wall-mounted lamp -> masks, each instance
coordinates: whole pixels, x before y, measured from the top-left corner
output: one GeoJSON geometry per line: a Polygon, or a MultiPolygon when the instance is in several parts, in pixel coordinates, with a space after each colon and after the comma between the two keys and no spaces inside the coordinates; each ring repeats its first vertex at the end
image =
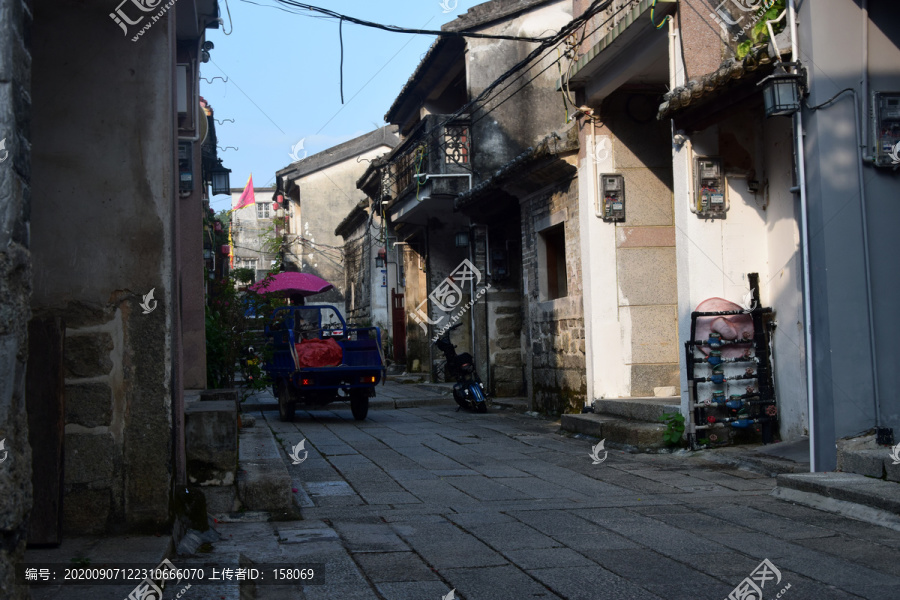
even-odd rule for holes
{"type": "Polygon", "coordinates": [[[201,51],[201,62],[205,63],[209,62],[210,58],[209,51],[214,48],[214,43],[210,41],[206,41],[202,44],[201,51]]]}
{"type": "Polygon", "coordinates": [[[231,170],[226,168],[222,164],[222,160],[218,159],[216,166],[210,170],[210,176],[212,188],[212,195],[226,195],[230,193],[230,174],[231,170]]]}
{"type": "Polygon", "coordinates": [[[789,116],[800,110],[801,87],[804,79],[802,73],[790,73],[786,72],[783,65],[779,65],[776,72],[760,81],[757,85],[762,87],[766,117],[779,116],[789,116]]]}
{"type": "Polygon", "coordinates": [[[467,247],[469,244],[469,231],[460,231],[455,234],[455,247],[467,247]]]}
{"type": "Polygon", "coordinates": [[[384,268],[386,261],[386,248],[381,248],[378,252],[376,259],[376,268],[384,268]]]}

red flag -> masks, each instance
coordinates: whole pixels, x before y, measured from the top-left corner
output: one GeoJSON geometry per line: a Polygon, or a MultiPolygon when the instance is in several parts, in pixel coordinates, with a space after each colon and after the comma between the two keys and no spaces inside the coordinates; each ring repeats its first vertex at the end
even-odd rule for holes
{"type": "Polygon", "coordinates": [[[252,172],[249,177],[246,185],[236,205],[233,210],[237,210],[255,203],[255,198],[252,179],[252,172]]]}

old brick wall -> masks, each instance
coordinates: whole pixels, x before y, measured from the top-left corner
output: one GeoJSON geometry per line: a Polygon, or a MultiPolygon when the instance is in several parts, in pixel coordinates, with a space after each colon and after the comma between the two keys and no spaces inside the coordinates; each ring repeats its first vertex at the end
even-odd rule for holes
{"type": "Polygon", "coordinates": [[[504,261],[492,262],[489,266],[491,288],[486,296],[488,311],[488,333],[487,340],[490,345],[490,381],[493,394],[499,397],[511,397],[525,395],[525,387],[523,350],[525,346],[523,330],[522,264],[521,255],[521,218],[517,205],[505,214],[505,219],[492,222],[489,233],[490,254],[503,253],[504,261]]]}
{"type": "Polygon", "coordinates": [[[367,228],[364,222],[352,232],[344,246],[345,295],[346,307],[345,320],[363,323],[371,321],[372,316],[371,297],[371,287],[372,283],[370,266],[373,241],[369,237],[364,235],[367,228]]]}
{"type": "Polygon", "coordinates": [[[534,409],[551,413],[580,412],[586,397],[585,346],[583,313],[577,177],[525,198],[521,201],[523,285],[525,303],[525,332],[528,338],[526,378],[528,382],[534,409]],[[566,296],[550,300],[542,300],[541,277],[541,252],[545,252],[540,241],[541,230],[562,224],[565,237],[565,257],[567,288],[566,296]]]}
{"type": "Polygon", "coordinates": [[[418,308],[428,314],[427,302],[423,305],[428,295],[425,268],[427,261],[421,250],[425,245],[422,239],[414,239],[401,246],[401,259],[403,263],[404,279],[401,289],[404,294],[407,318],[407,370],[411,372],[431,372],[431,353],[430,340],[427,327],[423,328],[412,316],[418,308]]]}
{"type": "Polygon", "coordinates": [[[0,440],[4,440],[4,449],[0,451],[0,549],[0,597],[12,600],[22,600],[27,597],[27,588],[15,586],[13,566],[23,560],[27,534],[26,519],[32,505],[31,472],[31,452],[29,444],[24,392],[27,349],[27,327],[30,317],[29,307],[32,281],[32,264],[28,234],[31,190],[30,79],[31,50],[29,42],[32,16],[29,3],[18,0],[0,0],[0,142],[0,208],[0,358],[0,440]]]}
{"type": "Polygon", "coordinates": [[[182,393],[182,348],[179,297],[191,290],[178,287],[179,222],[177,216],[173,76],[174,46],[168,21],[159,23],[134,43],[121,38],[109,16],[110,7],[71,3],[35,4],[34,37],[42,42],[34,47],[32,87],[33,184],[31,226],[34,273],[32,306],[35,316],[62,317],[67,325],[64,368],[67,402],[65,432],[64,535],[124,531],[165,531],[169,524],[171,491],[175,478],[176,408],[182,393]],[[145,313],[139,303],[153,289],[153,309],[145,313]],[[114,114],[139,115],[133,119],[109,119],[114,114]]]}

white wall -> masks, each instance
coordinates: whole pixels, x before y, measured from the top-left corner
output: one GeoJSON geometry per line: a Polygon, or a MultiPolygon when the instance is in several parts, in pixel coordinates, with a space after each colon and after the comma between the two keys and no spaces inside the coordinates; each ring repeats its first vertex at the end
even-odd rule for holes
{"type": "Polygon", "coordinates": [[[597,135],[595,141],[589,132],[586,145],[586,156],[580,159],[580,171],[585,176],[579,177],[580,229],[585,333],[586,344],[587,400],[630,396],[630,370],[626,367],[631,361],[630,325],[619,322],[619,309],[616,260],[616,226],[595,216],[598,174],[615,172],[610,135],[597,135]]]}
{"type": "MultiPolygon", "coordinates": [[[[789,120],[765,121],[763,115],[736,111],[733,116],[690,136],[690,140],[674,152],[674,176],[679,312],[679,335],[681,346],[690,338],[690,313],[705,299],[717,296],[739,304],[749,289],[747,273],[759,273],[761,304],[774,308],[778,323],[774,339],[774,371],[776,395],[780,411],[780,426],[783,439],[792,439],[804,434],[806,426],[806,396],[803,372],[802,300],[798,259],[799,235],[793,197],[790,192],[792,163],[789,120]],[[759,194],[749,193],[746,174],[726,168],[730,208],[725,219],[702,219],[690,211],[693,195],[693,159],[697,156],[741,155],[745,150],[756,172],[751,175],[760,182],[759,194]]],[[[682,409],[688,411],[688,386],[682,349],[681,365],[682,409]]]]}

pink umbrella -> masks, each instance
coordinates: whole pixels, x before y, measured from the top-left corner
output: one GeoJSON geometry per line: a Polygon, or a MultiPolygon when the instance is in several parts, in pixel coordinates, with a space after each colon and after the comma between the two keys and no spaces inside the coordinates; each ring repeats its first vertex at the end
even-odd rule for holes
{"type": "Polygon", "coordinates": [[[319,277],[308,273],[292,272],[281,272],[271,277],[251,285],[249,289],[260,294],[271,293],[278,293],[288,296],[294,295],[309,296],[331,290],[335,286],[319,277]]]}

